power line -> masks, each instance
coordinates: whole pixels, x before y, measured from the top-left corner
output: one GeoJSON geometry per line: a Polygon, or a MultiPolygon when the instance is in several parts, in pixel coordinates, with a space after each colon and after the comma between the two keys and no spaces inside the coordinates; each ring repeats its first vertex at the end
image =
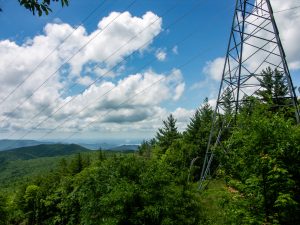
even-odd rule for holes
{"type": "MultiPolygon", "coordinates": [[[[60,124],[55,128],[49,132],[45,135],[42,137],[46,136],[54,131],[58,128],[62,126],[62,125],[66,123],[69,118],[69,116],[64,122],[60,124]]],[[[180,18],[178,18],[174,23],[169,26],[170,27],[175,24],[182,19],[180,18]]],[[[80,112],[84,111],[88,106],[89,108],[89,105],[86,105],[80,112]]],[[[184,18],[188,13],[189,15],[189,12],[185,14],[181,17],[184,18]]],[[[22,137],[24,137],[30,133],[28,132],[22,137]]],[[[182,40],[189,38],[188,37],[191,35],[189,35],[182,40]]],[[[38,128],[38,127],[37,125],[34,129],[38,128]]],[[[127,99],[129,100],[126,100],[127,103],[130,99],[127,99]]],[[[110,112],[107,112],[108,115],[111,111],[108,111],[110,112]]],[[[159,82],[160,81],[156,81],[155,83],[159,82]]],[[[152,84],[151,86],[155,85],[156,84],[152,84]]],[[[147,87],[146,89],[150,88],[151,87],[147,87]]],[[[124,104],[125,104],[125,102],[121,103],[124,104]]],[[[194,60],[190,60],[188,61],[192,61],[194,60]]],[[[190,33],[192,34],[195,32],[190,33]]],[[[185,65],[180,66],[182,67],[185,65]]],[[[146,90],[141,91],[143,92],[146,90]]],[[[151,60],[150,64],[152,62],[151,60]]],[[[184,63],[187,64],[189,63],[184,63]]],[[[140,91],[139,94],[141,93],[140,91]]],[[[191,11],[193,11],[192,9],[191,11]]],[[[193,58],[195,58],[194,56],[193,58]]],[[[131,97],[133,97],[132,95],[131,97]]]]}
{"type": "MultiPolygon", "coordinates": [[[[124,44],[116,50],[103,61],[106,61],[116,54],[117,53],[123,48],[129,44],[129,43],[135,39],[142,33],[145,31],[160,19],[159,17],[153,21],[139,32],[132,37],[124,44]]],[[[82,93],[105,76],[107,74],[115,68],[120,64],[126,60],[127,58],[131,56],[131,53],[130,55],[126,57],[119,63],[112,68],[103,75],[99,77],[94,81],[91,82],[88,86],[84,88],[81,92],[82,93]]],[[[55,114],[60,110],[78,97],[79,95],[72,97],[69,101],[65,103],[56,110],[55,111],[55,112],[51,114],[51,116],[55,114]]],[[[165,15],[169,13],[178,6],[175,5],[164,12],[166,13],[162,14],[165,15]]],[[[147,46],[147,44],[151,43],[152,39],[151,37],[151,39],[145,42],[139,49],[141,49],[146,46],[147,46]]],[[[47,106],[32,118],[28,121],[30,121],[35,118],[42,112],[47,109],[47,106]]],[[[51,117],[49,117],[45,119],[40,123],[39,122],[38,126],[50,118],[51,117]]],[[[62,96],[60,95],[56,100],[60,100],[58,99],[62,96]]],[[[74,83],[76,84],[72,86],[72,88],[78,84],[74,83]]]]}
{"type": "MultiPolygon", "coordinates": [[[[82,93],[89,88],[89,87],[97,82],[106,75],[113,71],[117,66],[122,64],[122,62],[125,62],[133,53],[126,57],[120,62],[97,79],[89,84],[88,86],[83,89],[80,93],[82,93]]],[[[193,9],[184,14],[175,20],[175,21],[165,28],[165,29],[169,29],[177,23],[184,18],[189,14],[200,6],[198,3],[195,8],[194,6],[193,9]]],[[[66,103],[61,107],[59,107],[59,110],[57,110],[52,114],[54,114],[58,111],[62,108],[64,107],[74,100],[77,96],[73,97],[66,103]]],[[[45,106],[41,111],[32,118],[27,121],[30,122],[37,117],[41,113],[47,109],[47,106],[45,106]]],[[[141,49],[142,49],[152,42],[152,38],[151,38],[140,47],[138,48],[141,49]]],[[[107,58],[106,57],[105,61],[107,60],[116,53],[118,52],[116,50],[114,53],[107,58]]],[[[148,26],[145,28],[150,27],[154,23],[157,21],[155,21],[148,26]]],[[[55,101],[58,100],[62,96],[60,95],[55,101]]],[[[70,88],[71,89],[77,85],[77,83],[70,88]]],[[[27,123],[23,126],[25,126],[29,123],[27,123]]],[[[143,32],[144,30],[140,31],[143,32]]],[[[139,34],[135,35],[138,36],[138,35],[139,34]]],[[[49,118],[49,117],[47,118],[48,120],[49,118]]],[[[165,12],[164,15],[166,14],[165,12]]]]}
{"type": "MultiPolygon", "coordinates": [[[[79,114],[86,110],[87,109],[93,104],[101,99],[112,91],[118,87],[119,86],[114,86],[114,87],[110,89],[98,98],[92,104],[88,104],[81,109],[81,110],[76,113],[79,114]]],[[[43,138],[47,136],[52,133],[60,127],[61,127],[72,118],[71,117],[70,115],[69,117],[64,120],[64,121],[54,128],[49,132],[48,132],[40,138],[43,138]]],[[[152,65],[150,64],[157,60],[154,58],[145,64],[140,68],[137,70],[139,71],[143,69],[147,66],[152,65]]],[[[190,38],[196,32],[193,32],[183,38],[182,40],[176,43],[175,44],[176,45],[181,43],[179,42],[183,42],[190,38]]],[[[29,133],[26,134],[26,135],[27,136],[29,133]]],[[[174,46],[174,44],[173,45],[170,46],[174,46]]],[[[23,136],[22,138],[24,138],[23,136]]],[[[171,50],[171,47],[170,48],[171,50]]]]}
{"type": "Polygon", "coordinates": [[[274,12],[274,14],[277,13],[286,12],[287,11],[294,10],[300,8],[300,6],[296,6],[294,7],[293,7],[281,10],[274,12]]]}
{"type": "MultiPolygon", "coordinates": [[[[154,86],[155,85],[159,83],[167,78],[168,77],[164,76],[151,84],[145,88],[136,93],[125,100],[116,106],[119,107],[130,101],[135,97],[143,93],[147,90],[154,86]]],[[[185,63],[178,67],[178,68],[182,68],[186,66],[196,59],[197,58],[202,54],[203,54],[203,51],[201,51],[201,52],[188,59],[185,63]]],[[[103,115],[99,116],[94,120],[93,120],[90,122],[85,126],[82,129],[89,127],[98,121],[98,119],[107,115],[114,111],[114,108],[103,115]]],[[[64,142],[68,140],[77,134],[81,132],[80,131],[76,131],[63,140],[64,142]]]]}
{"type": "MultiPolygon", "coordinates": [[[[58,68],[43,81],[26,99],[21,103],[16,106],[12,111],[13,112],[14,112],[18,109],[34,96],[34,94],[56,74],[59,70],[63,68],[64,65],[72,59],[79,53],[87,46],[99,35],[108,27],[117,19],[123,14],[118,14],[115,18],[108,23],[104,28],[100,30],[91,38],[82,46],[77,50],[75,54],[74,54],[70,57],[58,68]]],[[[128,9],[138,0],[134,0],[132,3],[131,2],[127,8],[128,9]]],[[[7,120],[2,120],[1,122],[3,122],[7,120]]]]}
{"type": "MultiPolygon", "coordinates": [[[[137,37],[143,32],[160,19],[158,17],[156,20],[151,23],[128,41],[107,58],[106,57],[105,61],[107,60],[116,53],[122,48],[124,47],[137,37]]],[[[78,97],[79,95],[72,97],[69,101],[65,103],[56,110],[49,116],[39,123],[34,129],[36,129],[42,124],[49,119],[60,110],[78,97]]],[[[123,62],[133,54],[133,53],[126,57],[120,62],[100,77],[94,81],[90,83],[87,87],[82,90],[81,93],[82,93],[110,72],[123,62]]],[[[185,13],[179,17],[165,29],[169,29],[193,11],[200,6],[199,2],[196,6],[198,7],[193,7],[192,10],[191,10],[186,13],[185,13]]],[[[142,49],[148,45],[152,40],[152,38],[151,38],[139,47],[139,49],[142,49]]],[[[172,7],[167,10],[163,14],[163,16],[169,13],[178,6],[175,5],[175,7],[172,7]]],[[[36,118],[36,114],[34,117],[29,120],[28,121],[28,122],[32,121],[32,119],[36,118]]],[[[32,132],[30,131],[25,134],[25,136],[32,132]]],[[[42,110],[43,111],[48,107],[46,107],[42,110]]],[[[14,132],[10,137],[15,133],[17,132],[14,132]]],[[[60,96],[56,99],[58,100],[60,96]]],[[[187,37],[190,36],[189,34],[187,37]]],[[[24,124],[27,125],[28,123],[24,124]]],[[[39,115],[41,111],[38,114],[39,115]]],[[[23,135],[22,138],[24,137],[23,135]]]]}
{"type": "Polygon", "coordinates": [[[43,63],[45,63],[48,58],[58,49],[74,34],[77,29],[85,23],[98,9],[102,7],[107,0],[105,0],[101,3],[94,9],[89,13],[87,17],[85,17],[79,25],[68,35],[64,38],[60,44],[56,46],[53,50],[51,50],[49,54],[44,58],[37,65],[15,88],[11,91],[1,100],[0,105],[1,105],[12,95],[36,72],[40,67],[43,63]]]}
{"type": "MultiPolygon", "coordinates": [[[[52,133],[60,127],[61,127],[68,121],[69,121],[70,116],[66,119],[56,127],[51,130],[41,137],[39,138],[43,138],[47,136],[52,133]]],[[[78,112],[76,113],[79,114],[89,107],[91,105],[89,104],[84,107],[78,112]]],[[[96,100],[97,101],[110,92],[115,88],[117,87],[115,85],[115,87],[106,92],[106,93],[96,100]]],[[[191,34],[186,37],[182,40],[175,44],[179,44],[181,42],[186,40],[190,36],[196,32],[192,32],[191,34]]],[[[179,18],[175,23],[172,24],[168,27],[170,27],[180,20],[179,18]]],[[[106,113],[109,114],[112,110],[108,112],[106,113]]],[[[28,131],[25,135],[25,136],[28,135],[28,131]]],[[[147,64],[143,66],[143,67],[147,66],[147,64]]],[[[131,99],[127,100],[125,101],[127,102],[131,99]]],[[[150,85],[152,86],[155,84],[150,85]]],[[[23,135],[22,139],[24,137],[23,135]]],[[[122,103],[123,104],[126,102],[122,103]]],[[[186,16],[185,14],[184,16],[186,16]]],[[[183,67],[182,65],[181,67],[183,67]]],[[[147,87],[146,89],[148,89],[147,87]]]]}

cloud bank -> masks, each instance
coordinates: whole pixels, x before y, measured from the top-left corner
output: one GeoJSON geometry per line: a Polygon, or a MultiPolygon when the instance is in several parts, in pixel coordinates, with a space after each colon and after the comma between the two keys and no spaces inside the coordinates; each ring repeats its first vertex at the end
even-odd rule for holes
{"type": "MultiPolygon", "coordinates": [[[[11,138],[17,138],[21,134],[34,129],[30,137],[36,138],[38,133],[50,131],[63,123],[63,127],[59,127],[59,132],[83,131],[87,133],[91,132],[118,133],[130,130],[145,130],[153,132],[169,112],[160,105],[165,101],[177,101],[182,96],[185,86],[182,76],[181,71],[175,68],[168,73],[157,73],[153,70],[129,75],[121,79],[113,79],[118,72],[122,74],[124,68],[117,71],[111,69],[135,52],[141,52],[148,48],[162,29],[162,19],[150,11],[140,17],[136,17],[127,12],[113,12],[101,20],[95,30],[89,34],[82,25],[76,29],[65,23],[50,23],[45,26],[44,33],[28,39],[21,46],[10,40],[0,40],[0,101],[2,101],[13,91],[16,86],[25,81],[21,86],[2,103],[0,110],[0,114],[2,138],[12,133],[16,135],[11,138]],[[97,83],[91,83],[100,76],[104,76],[97,83]],[[83,92],[80,91],[83,87],[88,87],[83,92]],[[75,84],[76,88],[70,90],[75,84]]],[[[162,61],[167,57],[163,50],[158,50],[157,58],[162,61]]],[[[175,113],[181,115],[190,113],[181,109],[175,113]]],[[[57,137],[57,132],[53,132],[53,138],[57,137]]]]}

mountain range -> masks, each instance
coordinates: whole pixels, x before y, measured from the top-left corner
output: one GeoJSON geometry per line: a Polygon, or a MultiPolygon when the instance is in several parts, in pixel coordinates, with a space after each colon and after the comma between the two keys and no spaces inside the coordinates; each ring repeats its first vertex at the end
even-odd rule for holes
{"type": "MultiPolygon", "coordinates": [[[[14,140],[2,139],[4,140],[0,140],[0,151],[4,151],[14,149],[25,147],[35,146],[40,145],[48,145],[59,144],[56,142],[45,141],[25,140],[14,140]]],[[[99,143],[86,143],[76,142],[75,144],[79,145],[87,149],[92,150],[100,150],[98,149],[107,150],[119,151],[128,150],[133,150],[133,151],[137,150],[139,145],[137,144],[119,144],[99,143]]],[[[59,143],[62,144],[67,144],[65,143],[59,143]]]]}
{"type": "Polygon", "coordinates": [[[4,139],[0,140],[0,151],[4,151],[6,150],[19,148],[21,147],[34,146],[42,144],[51,144],[51,142],[44,142],[32,140],[17,140],[4,139]]]}
{"type": "Polygon", "coordinates": [[[39,144],[41,145],[30,146],[13,149],[0,152],[0,165],[7,161],[24,160],[29,160],[44,157],[50,157],[63,156],[70,155],[83,152],[89,152],[90,150],[83,147],[79,145],[71,144],[39,144]]]}

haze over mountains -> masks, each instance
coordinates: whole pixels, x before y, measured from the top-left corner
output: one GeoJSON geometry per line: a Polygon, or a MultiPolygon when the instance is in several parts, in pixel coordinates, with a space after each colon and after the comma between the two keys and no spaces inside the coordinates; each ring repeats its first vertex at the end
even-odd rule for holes
{"type": "MultiPolygon", "coordinates": [[[[96,143],[90,142],[92,143],[84,142],[79,142],[81,141],[73,143],[78,145],[79,145],[90,150],[100,150],[98,149],[107,150],[114,150],[118,151],[123,150],[137,150],[139,144],[124,144],[120,141],[116,141],[113,143],[108,143],[102,142],[104,143],[100,143],[94,142],[96,143]]],[[[60,142],[50,141],[45,141],[25,140],[14,140],[2,139],[4,140],[0,140],[0,151],[2,151],[26,147],[41,145],[47,145],[60,144],[58,143],[60,142]]],[[[72,144],[72,143],[59,143],[61,144],[72,144]]]]}
{"type": "Polygon", "coordinates": [[[58,143],[47,141],[23,140],[4,140],[0,140],[0,187],[4,187],[14,182],[19,182],[29,177],[33,177],[50,171],[56,168],[63,158],[72,159],[77,153],[91,155],[92,158],[95,158],[96,150],[100,149],[112,153],[129,153],[137,150],[139,145],[137,144],[124,144],[92,143],[81,143],[77,144],[69,143],[58,143]]]}
{"type": "Polygon", "coordinates": [[[2,139],[4,140],[0,140],[0,151],[2,151],[17,148],[30,146],[34,146],[42,144],[49,144],[52,142],[43,142],[32,140],[14,140],[2,139]]]}
{"type": "MultiPolygon", "coordinates": [[[[0,158],[0,187],[5,187],[11,183],[24,181],[28,178],[37,176],[55,169],[63,159],[71,160],[79,154],[84,155],[93,159],[97,158],[98,151],[92,150],[77,144],[45,143],[29,140],[24,141],[0,140],[1,145],[0,158]],[[27,146],[5,150],[5,147],[11,146],[14,144],[16,146],[33,144],[31,146],[27,146]]],[[[108,154],[131,153],[137,149],[138,145],[123,145],[119,146],[112,146],[109,150],[101,149],[108,154]]],[[[109,147],[108,143],[105,147],[109,147]]]]}
{"type": "Polygon", "coordinates": [[[18,148],[0,152],[0,166],[5,161],[23,160],[27,160],[34,159],[42,157],[48,157],[63,156],[68,155],[85,152],[89,152],[90,150],[83,147],[79,145],[71,144],[41,144],[39,145],[23,147],[18,148]]]}

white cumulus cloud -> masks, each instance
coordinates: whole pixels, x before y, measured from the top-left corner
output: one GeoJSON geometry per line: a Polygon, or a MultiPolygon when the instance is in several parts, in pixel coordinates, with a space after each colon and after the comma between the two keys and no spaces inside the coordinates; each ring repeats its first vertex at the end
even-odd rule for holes
{"type": "Polygon", "coordinates": [[[89,86],[95,79],[100,76],[109,78],[124,72],[124,64],[121,64],[122,69],[109,70],[135,52],[140,52],[149,47],[153,40],[162,30],[162,19],[152,12],[147,12],[139,18],[127,12],[113,12],[100,20],[96,29],[89,34],[82,25],[76,29],[70,25],[62,22],[56,23],[50,23],[45,26],[43,33],[26,39],[21,45],[11,40],[0,40],[0,102],[8,97],[1,105],[0,112],[1,127],[2,134],[7,134],[15,131],[19,134],[33,128],[46,119],[35,131],[48,130],[55,127],[65,120],[69,119],[59,131],[82,129],[91,121],[98,119],[104,123],[114,123],[122,119],[124,123],[131,121],[142,121],[152,116],[158,112],[162,101],[170,99],[175,95],[180,95],[177,87],[183,84],[182,77],[173,76],[173,71],[168,74],[158,74],[152,71],[148,71],[142,74],[132,74],[118,81],[112,82],[104,80],[89,86]],[[143,97],[134,96],[151,84],[160,79],[162,80],[143,93],[143,97]],[[90,87],[81,94],[80,85],[88,86],[90,87]],[[74,82],[80,84],[70,91],[68,87],[74,86],[74,82]],[[14,91],[17,85],[24,83],[14,91]],[[90,110],[81,110],[85,107],[90,110]]]}

